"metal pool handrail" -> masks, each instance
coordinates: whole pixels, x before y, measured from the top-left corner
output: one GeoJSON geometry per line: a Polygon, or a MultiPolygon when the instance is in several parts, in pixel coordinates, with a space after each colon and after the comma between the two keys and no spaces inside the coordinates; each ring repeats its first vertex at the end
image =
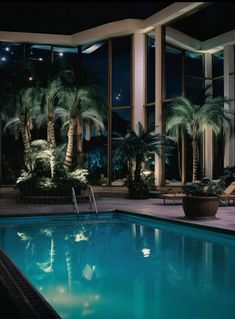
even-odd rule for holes
{"type": "Polygon", "coordinates": [[[98,214],[98,211],[96,202],[93,189],[90,185],[89,187],[91,192],[92,199],[94,204],[96,215],[98,214]]]}
{"type": "MultiPolygon", "coordinates": [[[[98,210],[96,201],[93,189],[91,186],[89,186],[90,194],[88,197],[89,197],[90,207],[91,210],[91,205],[93,201],[94,205],[96,215],[98,214],[98,210]]],[[[73,186],[72,188],[72,193],[73,207],[73,211],[77,210],[76,211],[77,215],[79,215],[79,210],[76,194],[73,186]]]]}
{"type": "Polygon", "coordinates": [[[77,215],[79,215],[79,210],[76,196],[75,191],[73,186],[72,189],[72,194],[73,206],[73,210],[76,210],[77,215]]]}

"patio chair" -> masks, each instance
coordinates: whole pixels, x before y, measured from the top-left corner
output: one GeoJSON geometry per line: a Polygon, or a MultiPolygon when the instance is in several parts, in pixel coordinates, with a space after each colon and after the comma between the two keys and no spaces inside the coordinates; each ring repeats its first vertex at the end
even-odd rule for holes
{"type": "Polygon", "coordinates": [[[224,190],[222,195],[220,195],[220,199],[225,200],[226,205],[229,205],[230,204],[230,200],[232,200],[234,205],[235,199],[235,182],[233,182],[224,190]]]}
{"type": "Polygon", "coordinates": [[[182,200],[186,195],[182,193],[182,190],[180,190],[169,188],[167,191],[167,193],[164,193],[160,195],[160,198],[163,199],[164,205],[166,204],[166,200],[170,200],[173,201],[173,205],[174,205],[176,200],[182,200]]]}

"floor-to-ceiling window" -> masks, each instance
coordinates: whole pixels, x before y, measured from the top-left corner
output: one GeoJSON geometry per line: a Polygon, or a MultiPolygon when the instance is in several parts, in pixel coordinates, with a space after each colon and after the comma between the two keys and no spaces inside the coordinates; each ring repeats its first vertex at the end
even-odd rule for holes
{"type": "MultiPolygon", "coordinates": [[[[151,33],[146,36],[146,77],[145,104],[145,126],[147,130],[150,130],[154,129],[155,125],[155,34],[151,33]]],[[[148,159],[147,163],[147,167],[145,167],[149,170],[154,171],[154,155],[153,155],[148,159]]]]}
{"type": "MultiPolygon", "coordinates": [[[[84,138],[83,142],[85,157],[85,166],[89,169],[91,182],[97,184],[108,184],[119,179],[124,179],[127,174],[127,168],[125,163],[117,163],[112,160],[112,137],[116,133],[124,135],[127,129],[131,128],[132,108],[131,78],[132,68],[132,36],[125,37],[119,37],[79,47],[67,47],[43,44],[25,44],[1,43],[0,54],[0,64],[1,70],[4,65],[10,65],[13,71],[17,74],[17,68],[24,69],[26,78],[29,82],[39,80],[39,73],[41,77],[40,80],[43,81],[43,75],[47,76],[49,68],[53,72],[54,68],[64,69],[70,67],[75,67],[80,68],[86,72],[92,78],[99,88],[99,93],[103,101],[104,109],[103,107],[105,129],[101,132],[97,132],[92,126],[84,131],[84,138]]],[[[1,129],[4,134],[1,158],[3,158],[4,176],[0,179],[5,183],[14,183],[18,177],[23,164],[19,161],[15,161],[8,144],[14,144],[10,139],[16,139],[8,130],[1,129]],[[14,173],[9,171],[14,169],[14,173]]],[[[46,138],[46,129],[39,130],[31,129],[32,139],[39,138],[46,138]]],[[[57,142],[60,139],[58,121],[55,124],[57,142]]],[[[22,160],[23,158],[23,146],[16,146],[11,149],[17,148],[22,150],[22,160]]],[[[19,138],[16,143],[22,143],[20,134],[18,134],[19,138]]],[[[2,128],[6,123],[4,122],[2,128]]]]}
{"type": "Polygon", "coordinates": [[[103,117],[105,128],[102,132],[98,132],[92,128],[87,128],[90,132],[84,132],[84,151],[86,155],[86,161],[85,165],[89,170],[89,178],[91,183],[96,184],[101,184],[106,185],[108,182],[108,173],[107,169],[108,165],[108,121],[109,123],[108,114],[108,44],[106,40],[89,45],[81,47],[81,68],[86,70],[88,76],[90,76],[95,82],[104,106],[103,111],[103,117]]]}
{"type": "MultiPolygon", "coordinates": [[[[172,101],[175,97],[182,96],[184,91],[184,54],[183,50],[167,45],[166,44],[164,55],[164,74],[165,78],[164,85],[164,98],[163,105],[164,123],[165,121],[165,117],[171,107],[173,108],[172,101]]],[[[165,153],[165,180],[166,184],[170,183],[181,182],[182,168],[181,162],[182,160],[181,146],[182,142],[180,139],[177,143],[169,142],[173,148],[165,153]]]]}
{"type": "Polygon", "coordinates": [[[17,131],[13,134],[9,134],[9,129],[4,128],[9,119],[13,117],[16,111],[16,104],[15,104],[13,91],[15,91],[23,78],[21,78],[22,72],[16,72],[22,69],[22,63],[24,55],[24,46],[18,43],[10,43],[2,42],[0,45],[0,166],[1,164],[0,173],[0,184],[11,184],[15,182],[20,173],[23,162],[23,149],[22,140],[17,138],[17,131]]]}
{"type": "MultiPolygon", "coordinates": [[[[113,38],[110,43],[111,49],[110,64],[111,68],[110,85],[110,104],[111,111],[110,113],[112,118],[111,125],[111,136],[116,137],[118,134],[123,135],[125,134],[127,129],[131,128],[131,107],[132,103],[131,88],[131,70],[132,66],[131,59],[132,57],[131,52],[132,48],[131,43],[132,39],[129,35],[128,37],[113,38]]],[[[112,156],[111,165],[111,180],[115,185],[115,181],[125,178],[127,175],[127,168],[126,163],[116,162],[112,156]]],[[[113,148],[113,145],[110,146],[113,148]]]]}
{"type": "MultiPolygon", "coordinates": [[[[224,98],[224,55],[223,50],[217,52],[212,55],[212,81],[213,97],[216,98],[224,98]]],[[[224,162],[224,143],[222,135],[217,137],[213,134],[213,177],[214,179],[218,178],[223,174],[224,162]]]]}
{"type": "MultiPolygon", "coordinates": [[[[196,52],[188,51],[168,45],[165,45],[164,66],[164,99],[163,104],[164,124],[168,111],[174,106],[173,102],[175,97],[184,96],[190,100],[192,104],[197,104],[202,103],[205,91],[204,57],[204,55],[196,52]]],[[[166,152],[165,159],[165,176],[166,184],[177,183],[183,181],[191,181],[192,175],[192,148],[190,135],[180,134],[180,136],[171,143],[173,147],[169,152],[166,152]]],[[[201,160],[198,164],[199,178],[202,174],[201,169],[203,164],[201,160]]],[[[198,141],[199,151],[201,153],[203,152],[202,139],[198,141]]],[[[199,159],[203,159],[202,155],[199,159]]]]}
{"type": "MultiPolygon", "coordinates": [[[[204,55],[200,53],[189,51],[185,51],[185,64],[184,68],[185,78],[185,96],[190,100],[192,104],[196,105],[200,105],[203,103],[205,96],[205,74],[204,59],[204,55]]],[[[192,142],[190,137],[186,136],[184,138],[186,146],[185,148],[186,152],[185,151],[186,173],[186,181],[192,181],[192,142]]],[[[197,140],[198,146],[198,171],[197,169],[198,174],[197,178],[201,178],[204,174],[203,173],[203,154],[204,150],[203,141],[203,135],[197,140]]]]}

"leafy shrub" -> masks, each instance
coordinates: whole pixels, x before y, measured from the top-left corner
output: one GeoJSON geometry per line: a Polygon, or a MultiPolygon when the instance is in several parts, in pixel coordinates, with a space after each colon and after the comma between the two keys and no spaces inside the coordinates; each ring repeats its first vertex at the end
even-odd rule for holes
{"type": "Polygon", "coordinates": [[[128,188],[129,192],[129,198],[136,199],[148,198],[149,196],[149,191],[153,189],[154,189],[154,177],[153,173],[146,175],[145,176],[142,172],[141,177],[142,178],[138,181],[134,180],[136,179],[131,179],[127,180],[125,184],[128,188]]]}
{"type": "Polygon", "coordinates": [[[224,174],[220,177],[220,181],[221,185],[225,188],[230,185],[234,180],[235,182],[235,166],[230,166],[232,167],[228,167],[224,168],[224,174]]]}
{"type": "Polygon", "coordinates": [[[87,188],[88,184],[87,179],[88,171],[84,169],[77,169],[70,171],[60,170],[56,172],[56,176],[53,180],[49,177],[43,176],[38,176],[33,173],[28,173],[30,172],[23,171],[21,175],[18,179],[16,183],[18,188],[23,195],[49,195],[47,196],[60,195],[67,196],[71,195],[71,188],[74,187],[76,193],[79,194],[82,190],[87,188]]]}
{"type": "Polygon", "coordinates": [[[223,188],[222,188],[220,183],[213,182],[208,180],[201,180],[203,181],[198,181],[194,183],[187,183],[183,188],[183,193],[187,194],[185,195],[198,196],[206,196],[204,197],[218,196],[223,192],[223,188]]]}

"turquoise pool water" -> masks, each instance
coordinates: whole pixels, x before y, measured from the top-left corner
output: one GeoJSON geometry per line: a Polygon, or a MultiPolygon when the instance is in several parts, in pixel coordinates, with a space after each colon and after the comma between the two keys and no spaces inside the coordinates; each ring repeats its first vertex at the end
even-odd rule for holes
{"type": "Polygon", "coordinates": [[[98,219],[85,216],[78,220],[73,216],[36,217],[24,218],[0,218],[0,246],[12,259],[18,267],[55,309],[63,319],[77,319],[81,318],[98,319],[171,319],[175,318],[184,319],[235,319],[234,307],[235,301],[235,237],[165,222],[154,221],[125,214],[101,214],[98,219]]]}

